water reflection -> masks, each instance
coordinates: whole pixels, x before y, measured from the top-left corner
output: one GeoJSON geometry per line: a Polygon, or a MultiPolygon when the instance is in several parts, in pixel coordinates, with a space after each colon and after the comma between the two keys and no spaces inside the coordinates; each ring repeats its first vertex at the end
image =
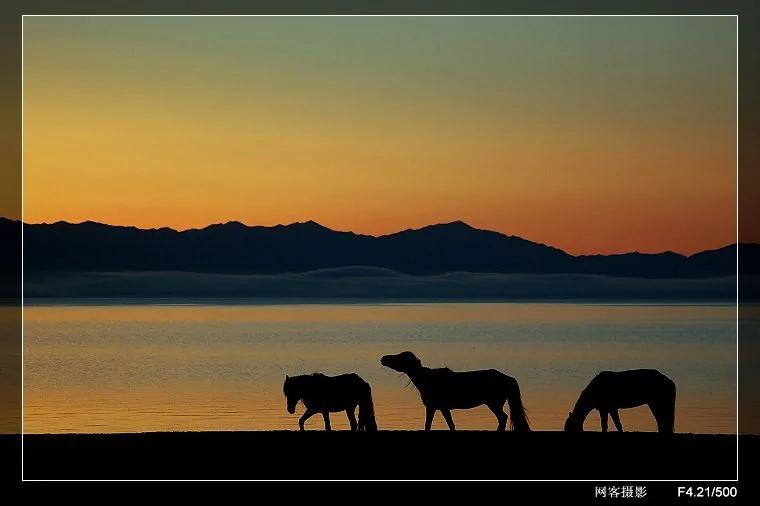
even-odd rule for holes
{"type": "MultiPolygon", "coordinates": [[[[453,369],[498,368],[519,379],[533,429],[559,431],[580,390],[599,369],[658,368],[678,383],[677,432],[735,432],[735,308],[731,306],[679,306],[480,303],[448,304],[350,304],[205,306],[31,306],[25,312],[25,432],[107,432],[160,430],[260,430],[297,428],[297,417],[286,414],[280,387],[285,374],[358,372],[372,384],[380,429],[420,429],[424,413],[416,391],[401,377],[378,364],[380,355],[411,349],[429,366],[447,366],[453,369]]],[[[485,408],[455,413],[458,428],[495,429],[494,415],[485,408]]],[[[624,426],[632,430],[654,430],[655,424],[646,408],[621,411],[624,426]]],[[[593,413],[585,427],[599,431],[599,420],[593,413]]],[[[347,423],[336,416],[335,429],[347,428],[347,423]]],[[[436,417],[434,428],[445,428],[444,421],[436,417]]],[[[320,419],[308,423],[318,429],[320,419]]]]}

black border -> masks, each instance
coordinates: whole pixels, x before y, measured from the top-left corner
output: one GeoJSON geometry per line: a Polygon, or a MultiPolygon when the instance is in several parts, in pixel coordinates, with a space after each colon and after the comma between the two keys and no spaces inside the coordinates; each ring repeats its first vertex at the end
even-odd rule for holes
{"type": "MultiPolygon", "coordinates": [[[[760,36],[760,3],[753,1],[631,1],[627,0],[615,1],[459,1],[445,0],[423,2],[418,0],[374,2],[326,0],[318,2],[305,0],[293,1],[166,0],[110,1],[76,0],[70,1],[33,0],[4,3],[0,10],[0,105],[0,203],[0,216],[17,219],[21,217],[21,14],[577,14],[737,14],[739,22],[739,242],[760,242],[760,215],[755,208],[756,195],[760,189],[760,143],[755,143],[760,133],[760,36]]],[[[746,351],[760,336],[760,322],[745,319],[746,304],[739,303],[740,341],[739,433],[760,433],[760,419],[754,417],[748,408],[756,402],[760,380],[759,359],[746,351]]],[[[466,484],[491,489],[505,501],[513,495],[527,499],[594,502],[592,498],[594,483],[546,483],[466,484]]],[[[29,493],[63,491],[76,485],[20,483],[20,437],[3,435],[0,439],[2,483],[17,485],[29,493]]],[[[0,274],[13,286],[19,286],[2,302],[17,310],[18,321],[3,327],[3,339],[21,341],[20,280],[20,263],[0,269],[0,274]]],[[[747,480],[756,457],[754,448],[740,449],[740,497],[744,499],[755,494],[747,480]]],[[[648,483],[649,499],[635,502],[641,504],[654,501],[658,504],[675,502],[675,483],[648,483]]],[[[189,489],[200,499],[209,490],[218,499],[218,485],[208,489],[199,483],[189,489]]],[[[742,293],[758,280],[740,275],[739,284],[742,293]]],[[[20,368],[0,379],[20,382],[20,368]]],[[[435,487],[452,499],[454,491],[449,485],[435,487]]],[[[20,235],[18,243],[1,246],[21,253],[20,235]]],[[[129,489],[143,489],[134,483],[129,489]]],[[[20,393],[15,406],[20,409],[20,393]]],[[[709,502],[694,500],[698,505],[709,502]]]]}

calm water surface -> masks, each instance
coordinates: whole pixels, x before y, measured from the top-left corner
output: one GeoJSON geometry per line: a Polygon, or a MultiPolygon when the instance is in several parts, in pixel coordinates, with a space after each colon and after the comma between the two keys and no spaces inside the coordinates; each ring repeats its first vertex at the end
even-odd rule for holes
{"type": "MultiPolygon", "coordinates": [[[[705,305],[611,305],[500,303],[422,303],[416,304],[196,305],[61,305],[27,306],[25,310],[24,384],[25,432],[113,432],[167,430],[260,430],[297,428],[297,415],[287,415],[281,390],[285,374],[357,372],[372,384],[380,429],[421,429],[424,411],[415,388],[405,378],[379,364],[380,355],[410,350],[422,358],[424,365],[457,369],[497,368],[517,378],[534,429],[560,430],[579,393],[597,371],[656,367],[677,383],[676,430],[680,432],[735,433],[736,319],[735,306],[705,305]]],[[[496,421],[485,407],[453,413],[461,429],[495,429],[496,421]]],[[[627,430],[654,430],[655,425],[646,407],[621,411],[622,421],[627,430]]],[[[348,425],[344,415],[333,414],[333,428],[344,429],[348,425]]],[[[599,430],[598,417],[592,414],[586,422],[586,430],[599,430]]],[[[321,417],[312,417],[306,428],[322,429],[321,417]]],[[[438,413],[434,428],[446,427],[438,413]]]]}

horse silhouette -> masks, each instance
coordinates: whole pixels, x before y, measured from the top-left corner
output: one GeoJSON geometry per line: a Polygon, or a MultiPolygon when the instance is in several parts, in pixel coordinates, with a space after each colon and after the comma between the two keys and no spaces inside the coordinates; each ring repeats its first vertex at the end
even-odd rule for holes
{"type": "Polygon", "coordinates": [[[485,404],[494,414],[498,421],[498,431],[504,431],[509,418],[503,409],[504,403],[508,401],[511,417],[510,422],[512,429],[529,432],[530,428],[522,401],[518,384],[515,379],[494,369],[462,372],[455,372],[447,368],[432,369],[423,366],[420,360],[412,352],[406,351],[399,354],[382,356],[381,365],[406,374],[418,390],[426,410],[425,430],[429,432],[436,411],[441,411],[450,430],[455,431],[455,426],[451,413],[451,409],[468,409],[485,404]]]}
{"type": "Polygon", "coordinates": [[[604,371],[595,376],[580,395],[572,411],[568,415],[564,429],[569,432],[583,432],[583,423],[590,412],[595,409],[599,412],[602,431],[606,433],[608,425],[608,415],[610,415],[618,431],[622,433],[623,427],[618,414],[618,409],[630,408],[644,405],[648,405],[657,423],[658,433],[673,433],[674,429],[676,387],[672,380],[657,370],[647,369],[639,369],[618,372],[604,371]]]}
{"type": "Polygon", "coordinates": [[[345,411],[352,431],[377,431],[377,426],[375,417],[370,385],[356,374],[344,374],[332,377],[317,373],[292,377],[286,376],[283,388],[287,401],[287,411],[294,415],[296,406],[302,400],[306,410],[299,420],[299,429],[303,432],[305,422],[313,415],[321,413],[324,419],[326,432],[331,430],[329,413],[345,411]],[[358,423],[355,415],[355,409],[359,406],[358,423]]]}

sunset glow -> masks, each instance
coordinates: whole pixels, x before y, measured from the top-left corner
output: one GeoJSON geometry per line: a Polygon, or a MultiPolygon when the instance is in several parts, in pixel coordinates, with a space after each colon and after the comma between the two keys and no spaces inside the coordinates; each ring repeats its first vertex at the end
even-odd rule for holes
{"type": "Polygon", "coordinates": [[[455,220],[557,246],[573,254],[671,250],[687,254],[736,242],[736,216],[736,20],[732,18],[169,18],[31,18],[24,20],[24,220],[29,223],[92,220],[112,224],[185,229],[234,220],[257,226],[313,220],[331,228],[375,235],[455,220]]]}

